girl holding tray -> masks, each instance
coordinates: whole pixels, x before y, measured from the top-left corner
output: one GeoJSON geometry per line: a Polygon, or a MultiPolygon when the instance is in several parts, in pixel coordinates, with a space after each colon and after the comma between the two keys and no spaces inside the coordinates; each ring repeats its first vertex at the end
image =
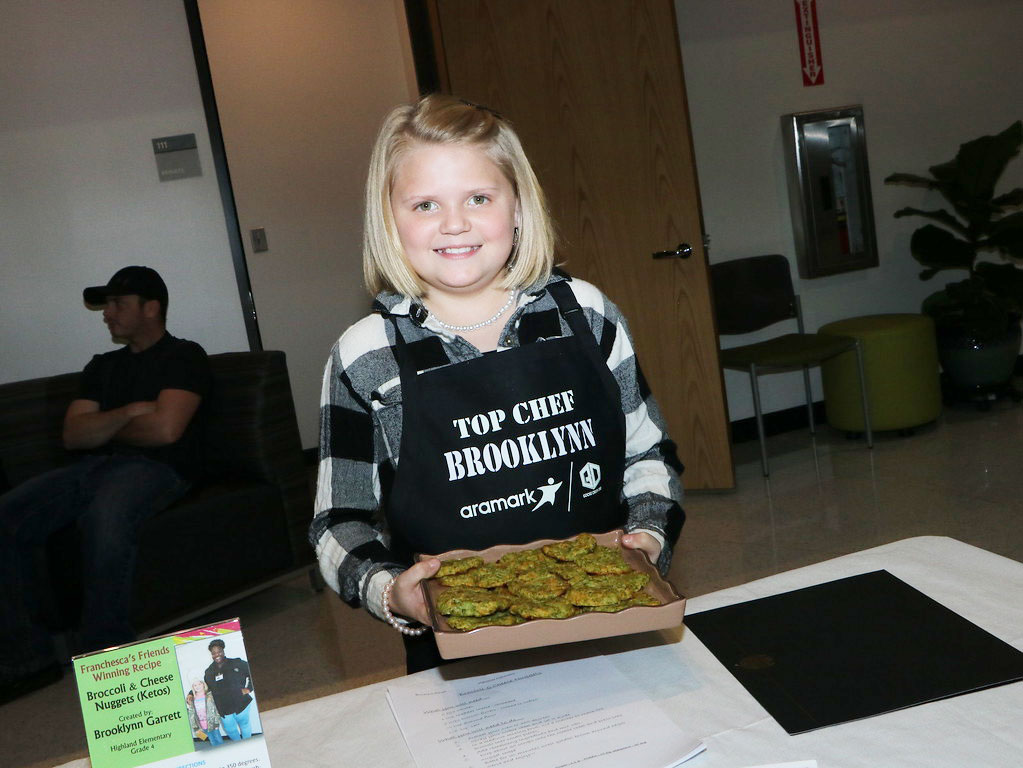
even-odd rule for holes
{"type": "Polygon", "coordinates": [[[626,323],[619,311],[595,286],[554,269],[554,232],[541,188],[510,123],[492,110],[442,94],[394,109],[385,120],[372,153],[366,195],[363,257],[366,283],[375,300],[372,313],[346,330],[333,348],[325,369],[321,399],[320,459],[315,514],[310,533],[325,581],[352,605],[361,605],[405,634],[409,673],[439,664],[436,648],[423,626],[429,619],[420,584],[440,567],[435,557],[413,565],[413,553],[438,554],[456,548],[473,549],[624,528],[622,546],[642,550],[665,574],[684,519],[675,446],[638,367],[626,323]]]}

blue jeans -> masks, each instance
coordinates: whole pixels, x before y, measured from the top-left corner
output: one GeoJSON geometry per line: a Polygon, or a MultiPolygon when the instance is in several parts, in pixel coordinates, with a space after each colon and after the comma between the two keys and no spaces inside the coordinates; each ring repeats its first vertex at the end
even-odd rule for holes
{"type": "Polygon", "coordinates": [[[86,650],[93,650],[134,640],[130,619],[132,588],[139,527],[144,520],[182,495],[190,485],[170,466],[140,456],[118,455],[84,457],[71,465],[39,475],[0,496],[0,626],[5,627],[0,644],[0,672],[9,677],[32,672],[56,661],[50,638],[34,610],[40,603],[34,561],[50,534],[71,523],[76,523],[81,534],[83,571],[81,575],[83,594],[81,642],[86,650]]]}
{"type": "Polygon", "coordinates": [[[220,732],[219,726],[215,728],[211,727],[206,731],[210,744],[215,746],[223,744],[223,737],[220,732]]]}
{"type": "Polygon", "coordinates": [[[251,702],[240,712],[236,714],[227,714],[221,713],[221,723],[228,737],[232,740],[246,739],[251,737],[250,712],[253,702],[251,702]],[[240,732],[240,736],[236,734],[240,732]]]}

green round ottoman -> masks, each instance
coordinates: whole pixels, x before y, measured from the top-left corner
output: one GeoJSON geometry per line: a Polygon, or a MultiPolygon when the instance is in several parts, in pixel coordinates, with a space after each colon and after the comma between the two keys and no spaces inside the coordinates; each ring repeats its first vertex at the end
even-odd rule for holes
{"type": "MultiPolygon", "coordinates": [[[[942,407],[937,350],[933,319],[922,314],[883,314],[850,318],[826,324],[819,329],[820,334],[851,336],[860,340],[867,383],[871,422],[873,430],[898,430],[911,428],[937,419],[942,407]]],[[[838,429],[855,432],[864,431],[855,353],[850,351],[822,363],[822,377],[828,423],[838,429]]]]}

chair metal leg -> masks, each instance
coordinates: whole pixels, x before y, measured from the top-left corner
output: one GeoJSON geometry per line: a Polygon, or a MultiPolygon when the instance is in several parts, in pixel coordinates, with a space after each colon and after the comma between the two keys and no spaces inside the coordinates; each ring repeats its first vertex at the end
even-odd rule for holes
{"type": "Polygon", "coordinates": [[[869,408],[869,402],[865,372],[865,368],[862,349],[860,342],[857,338],[855,348],[860,382],[862,406],[862,411],[868,448],[873,448],[873,439],[869,408]]]}
{"type": "Polygon", "coordinates": [[[760,399],[756,368],[756,364],[751,364],[749,370],[754,408],[760,446],[762,468],[764,476],[769,476],[769,470],[766,446],[766,440],[763,422],[760,399]]]}
{"type": "Polygon", "coordinates": [[[815,425],[810,377],[808,365],[803,365],[803,374],[809,426],[811,434],[815,434],[815,425]]]}

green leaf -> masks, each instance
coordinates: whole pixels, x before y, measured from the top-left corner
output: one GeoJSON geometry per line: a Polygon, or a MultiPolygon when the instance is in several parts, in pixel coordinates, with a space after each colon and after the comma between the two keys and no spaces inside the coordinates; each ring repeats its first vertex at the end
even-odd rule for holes
{"type": "Polygon", "coordinates": [[[1010,301],[1014,310],[1018,312],[1023,308],[1023,270],[1010,263],[998,264],[990,262],[979,262],[976,266],[976,273],[983,279],[987,289],[997,296],[1010,301]]]}
{"type": "Polygon", "coordinates": [[[1014,258],[1023,259],[1023,212],[1015,212],[992,223],[989,235],[983,245],[987,247],[992,247],[1014,258]]]}
{"type": "Polygon", "coordinates": [[[1010,207],[1014,207],[1023,205],[1023,188],[1016,188],[991,200],[992,204],[1001,208],[1010,207]]]}
{"type": "Polygon", "coordinates": [[[956,237],[946,230],[932,225],[926,225],[913,233],[910,244],[913,257],[924,266],[937,270],[946,269],[970,269],[975,257],[974,248],[968,243],[956,237]]]}
{"type": "Polygon", "coordinates": [[[889,184],[904,184],[914,186],[923,186],[929,188],[933,188],[938,185],[935,179],[930,178],[913,174],[898,173],[894,173],[884,179],[884,183],[889,184]]]}
{"type": "Polygon", "coordinates": [[[936,179],[943,183],[952,184],[956,182],[958,175],[958,167],[955,159],[933,166],[928,169],[936,179]]]}
{"type": "Polygon", "coordinates": [[[1018,154],[1023,140],[1023,122],[1017,120],[1004,131],[994,136],[984,136],[961,145],[955,160],[956,171],[955,184],[962,189],[965,196],[978,200],[990,201],[993,197],[995,187],[1009,161],[1018,154]]]}
{"type": "Polygon", "coordinates": [[[994,136],[984,136],[961,145],[955,159],[928,168],[936,180],[930,187],[938,190],[962,218],[968,221],[971,229],[978,234],[986,231],[990,218],[999,209],[991,203],[995,187],[1008,162],[1018,154],[1023,138],[1023,123],[1017,121],[1004,131],[994,136]]]}
{"type": "Polygon", "coordinates": [[[936,221],[943,224],[961,234],[966,235],[968,230],[957,218],[943,209],[939,209],[932,211],[928,211],[911,207],[905,207],[895,212],[893,217],[898,218],[910,215],[918,216],[936,221]]]}

